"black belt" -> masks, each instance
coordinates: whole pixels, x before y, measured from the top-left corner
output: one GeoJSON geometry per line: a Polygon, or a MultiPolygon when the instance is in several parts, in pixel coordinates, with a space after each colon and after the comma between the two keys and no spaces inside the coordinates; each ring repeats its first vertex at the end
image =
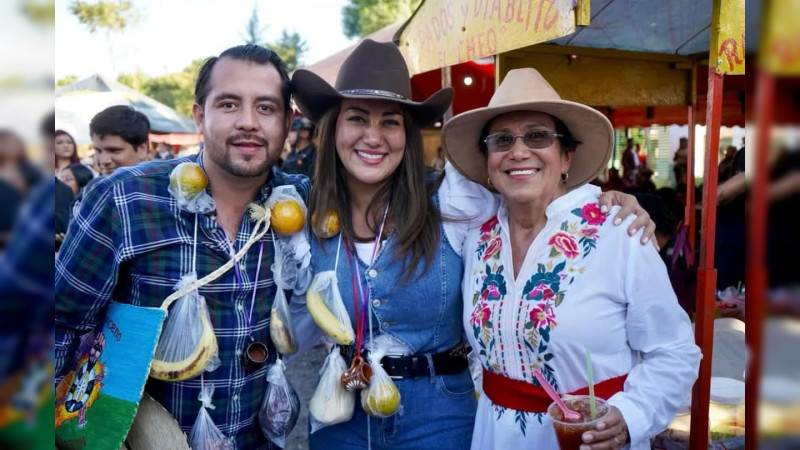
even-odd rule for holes
{"type": "MultiPolygon", "coordinates": [[[[384,356],[381,360],[381,365],[388,375],[393,378],[406,378],[427,377],[431,375],[429,361],[426,355],[398,356],[390,355],[384,356]]],[[[460,373],[468,368],[468,363],[464,346],[460,344],[455,347],[446,351],[431,355],[435,375],[447,375],[460,373]]],[[[343,357],[349,362],[352,358],[355,350],[353,346],[344,346],[339,348],[343,357]]],[[[363,350],[361,355],[366,358],[367,350],[363,350]]]]}

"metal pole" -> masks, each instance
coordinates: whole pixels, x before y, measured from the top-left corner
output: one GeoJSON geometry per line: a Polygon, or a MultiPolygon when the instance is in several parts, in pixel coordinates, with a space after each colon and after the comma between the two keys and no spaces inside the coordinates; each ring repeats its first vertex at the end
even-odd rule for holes
{"type": "Polygon", "coordinates": [[[708,97],[706,116],[707,134],[704,176],[702,230],[697,286],[697,306],[695,326],[696,343],[701,349],[703,356],[700,365],[699,376],[693,390],[691,418],[690,448],[696,450],[707,448],[709,436],[709,412],[711,369],[713,350],[713,344],[716,280],[717,273],[714,267],[714,257],[716,222],[716,205],[718,177],[719,141],[722,99],[723,75],[717,72],[714,66],[709,66],[708,97]]]}

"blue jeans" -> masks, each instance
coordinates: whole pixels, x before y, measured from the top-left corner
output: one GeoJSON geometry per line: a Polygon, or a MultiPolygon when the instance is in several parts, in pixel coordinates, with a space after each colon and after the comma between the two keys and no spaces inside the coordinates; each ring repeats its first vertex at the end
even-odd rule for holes
{"type": "MultiPolygon", "coordinates": [[[[399,411],[391,417],[384,419],[369,417],[369,424],[371,432],[371,448],[385,450],[466,449],[470,447],[477,405],[473,384],[468,369],[459,374],[394,380],[401,394],[401,406],[399,411]]],[[[360,392],[357,396],[353,418],[347,422],[323,428],[310,435],[310,448],[322,450],[345,449],[364,449],[368,447],[367,415],[360,406],[360,392]]]]}

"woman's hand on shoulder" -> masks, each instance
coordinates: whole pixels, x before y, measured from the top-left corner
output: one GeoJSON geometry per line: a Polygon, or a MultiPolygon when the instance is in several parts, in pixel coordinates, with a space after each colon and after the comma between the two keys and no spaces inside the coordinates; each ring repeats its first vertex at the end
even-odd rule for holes
{"type": "Polygon", "coordinates": [[[614,406],[609,405],[610,410],[606,418],[598,422],[595,430],[584,432],[582,436],[583,443],[580,447],[581,450],[597,450],[620,449],[628,443],[629,436],[626,422],[619,409],[614,406]]]}
{"type": "Polygon", "coordinates": [[[635,215],[635,219],[630,225],[627,230],[629,235],[633,236],[644,226],[644,232],[640,240],[642,245],[652,242],[656,250],[660,250],[655,238],[655,231],[656,225],[651,219],[649,214],[639,203],[635,196],[613,190],[604,192],[600,197],[599,202],[602,212],[608,212],[612,206],[620,206],[620,209],[615,216],[614,221],[614,225],[619,225],[631,214],[635,215]]]}

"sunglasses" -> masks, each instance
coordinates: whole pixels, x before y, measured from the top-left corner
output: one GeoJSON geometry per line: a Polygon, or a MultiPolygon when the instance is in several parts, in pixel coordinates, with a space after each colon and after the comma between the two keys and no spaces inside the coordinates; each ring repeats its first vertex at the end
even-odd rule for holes
{"type": "Polygon", "coordinates": [[[517,138],[521,138],[526,146],[531,149],[539,149],[551,147],[556,137],[563,137],[563,135],[549,130],[531,130],[522,135],[515,135],[509,132],[502,132],[493,134],[486,137],[483,142],[485,143],[489,152],[504,152],[510,150],[514,145],[517,138]]]}

